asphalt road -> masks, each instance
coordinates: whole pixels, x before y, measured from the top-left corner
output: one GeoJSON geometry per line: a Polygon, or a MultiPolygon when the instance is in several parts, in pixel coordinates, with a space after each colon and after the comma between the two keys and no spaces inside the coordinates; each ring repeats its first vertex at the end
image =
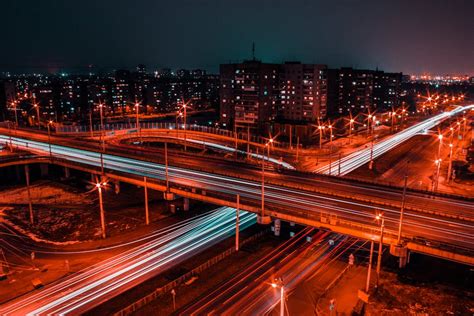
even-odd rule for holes
{"type": "MultiPolygon", "coordinates": [[[[377,229],[378,225],[374,220],[375,212],[384,212],[386,231],[396,234],[398,230],[399,206],[402,199],[400,190],[368,185],[363,185],[330,178],[311,178],[315,176],[294,173],[290,174],[267,173],[265,189],[265,202],[268,209],[283,210],[301,217],[318,216],[323,212],[327,214],[336,214],[338,218],[371,226],[377,229]]],[[[438,197],[417,193],[409,193],[407,197],[408,205],[404,218],[403,235],[410,238],[417,237],[448,245],[461,247],[471,251],[474,247],[473,203],[460,199],[438,197]],[[439,213],[439,215],[420,212],[416,209],[439,213]]],[[[227,167],[219,172],[231,174],[229,176],[218,174],[216,166],[205,164],[205,168],[213,168],[217,173],[191,170],[196,162],[189,161],[190,167],[183,168],[174,166],[169,168],[170,181],[174,185],[199,188],[211,192],[215,192],[233,201],[238,193],[243,201],[253,205],[259,205],[261,200],[261,181],[241,179],[233,175],[248,172],[240,167],[227,167]]],[[[164,180],[164,165],[110,154],[104,154],[103,158],[106,169],[152,179],[164,180]]],[[[56,157],[96,167],[100,166],[100,153],[63,146],[52,145],[52,153],[56,157]]],[[[21,147],[42,154],[49,152],[49,145],[45,143],[12,137],[12,142],[21,147]]],[[[260,172],[256,170],[248,170],[249,179],[260,179],[260,172]]],[[[8,141],[9,137],[0,135],[0,140],[8,141]]]]}
{"type": "MultiPolygon", "coordinates": [[[[223,207],[218,209],[157,231],[153,239],[143,244],[128,250],[45,287],[1,306],[0,305],[0,315],[21,315],[80,314],[102,303],[183,261],[197,253],[232,235],[235,230],[235,212],[231,209],[223,207]]],[[[241,230],[255,223],[255,214],[242,212],[240,218],[241,230]]]]}

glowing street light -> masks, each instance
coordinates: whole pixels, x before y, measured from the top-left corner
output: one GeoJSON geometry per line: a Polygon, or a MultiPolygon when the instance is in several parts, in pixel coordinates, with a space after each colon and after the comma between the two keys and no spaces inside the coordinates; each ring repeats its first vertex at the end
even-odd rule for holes
{"type": "Polygon", "coordinates": [[[12,105],[14,109],[15,113],[15,124],[16,122],[15,129],[16,129],[18,125],[18,121],[17,108],[17,103],[14,101],[12,101],[12,105]]]}
{"type": "Polygon", "coordinates": [[[33,103],[35,104],[33,105],[36,110],[38,121],[38,129],[42,128],[41,127],[40,122],[40,118],[39,105],[37,103],[33,103]]]}
{"type": "Polygon", "coordinates": [[[440,159],[436,159],[435,162],[436,168],[436,172],[434,188],[433,189],[435,193],[438,189],[439,179],[440,172],[440,168],[442,160],[440,159]]]}
{"type": "Polygon", "coordinates": [[[273,288],[280,288],[280,316],[284,316],[285,303],[284,302],[284,287],[283,283],[282,278],[278,278],[280,279],[275,279],[274,282],[270,283],[273,288]]]}
{"type": "Polygon", "coordinates": [[[449,157],[449,161],[447,175],[447,182],[449,183],[451,176],[452,164],[453,148],[453,144],[451,143],[449,144],[450,150],[449,157]]]}
{"type": "Polygon", "coordinates": [[[105,218],[105,214],[103,206],[102,189],[103,188],[105,188],[107,184],[108,183],[104,181],[104,182],[101,183],[101,182],[96,183],[96,187],[98,192],[99,197],[100,213],[101,224],[102,234],[102,238],[106,239],[106,233],[105,218]]]}
{"type": "Polygon", "coordinates": [[[53,123],[52,119],[51,121],[50,119],[47,124],[48,135],[48,139],[49,149],[50,159],[52,159],[52,155],[51,142],[50,127],[53,123]]]}
{"type": "Polygon", "coordinates": [[[443,136],[444,135],[440,134],[438,136],[439,143],[438,150],[438,154],[437,156],[439,160],[441,154],[441,150],[442,144],[443,136]]]}
{"type": "Polygon", "coordinates": [[[141,144],[141,128],[139,122],[139,108],[140,104],[137,102],[135,103],[136,113],[136,124],[137,132],[139,136],[139,140],[141,144]]]}
{"type": "Polygon", "coordinates": [[[102,103],[99,103],[98,108],[99,106],[100,115],[101,133],[102,147],[102,151],[105,152],[105,138],[103,116],[103,107],[104,107],[102,103]]]}

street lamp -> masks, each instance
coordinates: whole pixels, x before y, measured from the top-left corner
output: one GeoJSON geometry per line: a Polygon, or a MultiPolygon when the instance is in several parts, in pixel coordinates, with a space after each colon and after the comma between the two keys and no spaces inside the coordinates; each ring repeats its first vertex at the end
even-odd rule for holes
{"type": "Polygon", "coordinates": [[[319,149],[322,149],[322,135],[325,128],[325,126],[319,125],[318,124],[319,134],[319,149]]]}
{"type": "Polygon", "coordinates": [[[369,135],[371,127],[372,121],[372,115],[370,114],[368,114],[367,123],[367,136],[369,135]]]}
{"type": "Polygon", "coordinates": [[[99,182],[95,184],[98,191],[99,197],[100,210],[100,214],[102,233],[102,238],[106,239],[106,232],[105,219],[105,215],[103,205],[102,192],[102,188],[105,188],[107,184],[107,182],[99,182]]]}
{"type": "Polygon", "coordinates": [[[17,105],[15,101],[12,101],[12,106],[14,107],[15,115],[15,121],[16,125],[15,126],[15,130],[18,126],[18,120],[17,109],[17,105]]]}
{"type": "Polygon", "coordinates": [[[51,121],[50,119],[47,124],[48,135],[48,139],[49,149],[50,159],[52,159],[52,155],[51,142],[50,127],[53,123],[52,119],[51,121]]]}
{"type": "Polygon", "coordinates": [[[103,114],[103,104],[101,103],[99,103],[100,118],[101,130],[102,149],[103,152],[105,152],[105,138],[104,131],[103,114]]]}
{"type": "Polygon", "coordinates": [[[350,121],[349,137],[349,143],[351,143],[352,136],[352,132],[354,121],[355,120],[351,118],[350,121]]]}
{"type": "Polygon", "coordinates": [[[274,280],[274,282],[270,285],[274,288],[280,288],[280,316],[284,316],[284,311],[285,307],[284,302],[284,287],[283,282],[281,277],[279,278],[274,280]]]}
{"type": "Polygon", "coordinates": [[[36,110],[38,121],[38,129],[40,129],[41,128],[40,123],[40,117],[39,106],[36,102],[34,105],[34,107],[36,110]]]}
{"type": "Polygon", "coordinates": [[[436,192],[438,188],[439,178],[440,171],[441,159],[436,159],[435,162],[436,167],[436,171],[435,184],[433,190],[436,192]]]}
{"type": "Polygon", "coordinates": [[[380,220],[380,236],[379,245],[378,256],[376,272],[377,276],[376,284],[378,288],[378,286],[380,277],[381,262],[382,254],[383,243],[384,225],[384,217],[382,213],[380,213],[376,215],[376,219],[379,223],[380,220]]]}
{"type": "Polygon", "coordinates": [[[138,136],[139,134],[139,140],[141,144],[141,130],[139,122],[139,103],[137,102],[135,103],[136,113],[136,125],[138,136]]]}
{"type": "Polygon", "coordinates": [[[444,135],[440,134],[438,136],[439,143],[438,150],[438,158],[439,160],[441,154],[441,150],[442,144],[443,136],[444,135]]]}
{"type": "Polygon", "coordinates": [[[451,143],[450,142],[449,147],[450,147],[449,160],[447,176],[447,182],[449,183],[451,176],[452,162],[453,148],[453,144],[451,143]]]}

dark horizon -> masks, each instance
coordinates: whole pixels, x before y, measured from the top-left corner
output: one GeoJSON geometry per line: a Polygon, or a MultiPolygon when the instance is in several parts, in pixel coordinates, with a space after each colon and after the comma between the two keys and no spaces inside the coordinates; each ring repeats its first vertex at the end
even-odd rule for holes
{"type": "Polygon", "coordinates": [[[83,69],[85,73],[89,64],[108,70],[133,67],[144,63],[149,71],[161,68],[204,69],[211,73],[217,73],[219,64],[249,59],[252,55],[252,43],[256,43],[256,57],[264,62],[279,63],[289,60],[296,60],[306,63],[327,64],[331,68],[346,67],[374,69],[411,74],[449,74],[474,75],[472,56],[474,52],[474,22],[468,15],[474,11],[474,2],[467,0],[408,1],[342,0],[337,2],[296,0],[291,2],[263,0],[257,3],[247,0],[232,4],[218,0],[138,1],[132,4],[124,0],[83,1],[76,3],[53,0],[41,2],[27,0],[3,4],[2,29],[7,30],[4,35],[5,50],[0,51],[0,71],[20,72],[56,72],[60,70],[83,69]]]}

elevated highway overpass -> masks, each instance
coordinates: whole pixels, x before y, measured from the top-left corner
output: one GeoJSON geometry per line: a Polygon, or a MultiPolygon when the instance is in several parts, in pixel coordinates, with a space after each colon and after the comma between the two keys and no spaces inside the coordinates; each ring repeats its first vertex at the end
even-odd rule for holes
{"type": "MultiPolygon", "coordinates": [[[[201,161],[189,161],[182,154],[180,159],[173,160],[169,170],[170,192],[182,196],[215,204],[236,207],[236,195],[241,197],[241,208],[258,214],[263,218],[272,217],[327,229],[361,238],[378,240],[380,227],[374,219],[375,212],[383,212],[385,217],[385,244],[396,244],[399,224],[401,193],[399,189],[360,183],[335,178],[296,173],[284,174],[265,172],[264,208],[262,212],[262,191],[261,172],[253,168],[233,167],[224,165],[210,166],[201,161]]],[[[465,199],[408,191],[402,233],[402,240],[406,247],[411,250],[468,264],[474,265],[474,208],[472,199],[465,199]]],[[[165,168],[160,157],[149,157],[141,153],[120,152],[120,148],[111,149],[105,154],[92,149],[85,149],[83,143],[77,144],[70,140],[68,146],[56,144],[56,137],[51,146],[51,157],[49,157],[49,143],[42,141],[34,140],[38,135],[17,137],[1,135],[0,142],[11,143],[16,147],[43,156],[39,158],[28,157],[24,161],[19,160],[7,162],[2,165],[10,165],[20,163],[52,163],[101,175],[107,178],[143,186],[146,176],[148,188],[166,192],[165,177],[165,168]],[[102,163],[104,168],[103,175],[101,168],[102,163]]]]}

